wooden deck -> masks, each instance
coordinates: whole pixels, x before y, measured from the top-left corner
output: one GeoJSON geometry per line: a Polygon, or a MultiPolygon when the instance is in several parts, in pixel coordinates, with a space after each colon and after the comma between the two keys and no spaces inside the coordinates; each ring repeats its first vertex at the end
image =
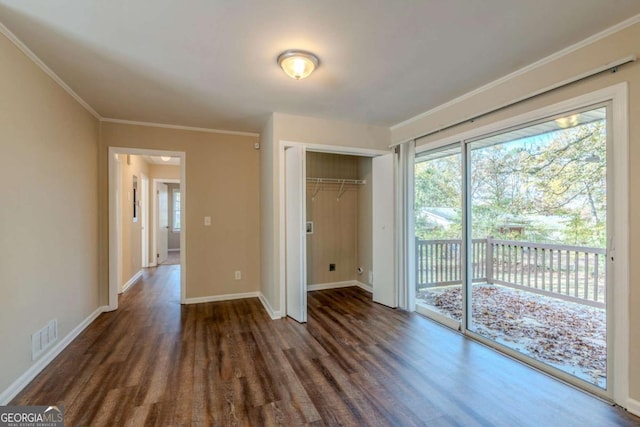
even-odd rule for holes
{"type": "Polygon", "coordinates": [[[162,266],[148,272],[142,280],[121,297],[119,311],[103,314],[16,398],[12,404],[65,405],[67,426],[136,425],[277,425],[510,426],[640,426],[640,419],[508,358],[415,314],[389,309],[372,302],[369,294],[355,287],[309,293],[309,323],[303,326],[289,319],[271,321],[257,299],[179,306],[179,266],[162,266]]]}

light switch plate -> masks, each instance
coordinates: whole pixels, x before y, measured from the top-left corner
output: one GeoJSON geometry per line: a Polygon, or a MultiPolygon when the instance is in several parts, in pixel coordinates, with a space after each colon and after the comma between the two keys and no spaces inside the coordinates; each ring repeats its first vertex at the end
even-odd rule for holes
{"type": "Polygon", "coordinates": [[[204,225],[206,226],[210,226],[211,224],[211,217],[209,216],[205,216],[204,219],[204,225]]]}

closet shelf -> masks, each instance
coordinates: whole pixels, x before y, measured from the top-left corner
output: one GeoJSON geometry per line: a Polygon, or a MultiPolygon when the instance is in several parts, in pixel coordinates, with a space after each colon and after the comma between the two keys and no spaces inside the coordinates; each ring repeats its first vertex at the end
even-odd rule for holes
{"type": "Polygon", "coordinates": [[[323,178],[306,177],[307,182],[311,182],[316,184],[312,196],[312,201],[314,201],[317,194],[319,190],[319,185],[324,183],[329,184],[340,184],[340,188],[338,192],[337,200],[339,201],[342,196],[346,190],[344,190],[344,185],[347,184],[363,185],[366,184],[366,180],[349,179],[323,178]]]}

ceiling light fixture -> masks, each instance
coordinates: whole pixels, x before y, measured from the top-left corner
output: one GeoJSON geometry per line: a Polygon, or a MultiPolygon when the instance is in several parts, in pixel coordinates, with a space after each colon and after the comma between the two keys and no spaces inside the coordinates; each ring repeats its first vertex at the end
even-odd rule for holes
{"type": "Polygon", "coordinates": [[[319,65],[319,61],[318,57],[311,53],[298,50],[287,50],[278,56],[277,62],[286,74],[295,79],[298,80],[308,77],[319,65]]]}
{"type": "Polygon", "coordinates": [[[569,116],[556,119],[555,121],[559,127],[565,129],[563,128],[575,127],[579,122],[579,114],[574,114],[569,116]]]}
{"type": "Polygon", "coordinates": [[[167,156],[162,156],[160,157],[162,161],[167,162],[171,160],[171,157],[167,156]]]}

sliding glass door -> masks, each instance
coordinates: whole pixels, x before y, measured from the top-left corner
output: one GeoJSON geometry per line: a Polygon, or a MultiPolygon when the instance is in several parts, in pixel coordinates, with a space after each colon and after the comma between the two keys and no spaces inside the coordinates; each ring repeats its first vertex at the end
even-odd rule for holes
{"type": "Polygon", "coordinates": [[[416,260],[417,305],[420,310],[450,326],[458,325],[464,332],[564,378],[571,378],[593,390],[606,390],[610,359],[607,330],[608,272],[607,252],[609,191],[607,175],[608,143],[608,106],[600,105],[570,112],[416,155],[415,184],[416,260]]]}
{"type": "Polygon", "coordinates": [[[454,328],[458,328],[462,319],[462,205],[461,148],[460,143],[422,153],[416,159],[414,174],[415,180],[416,300],[418,310],[454,328]]]}

